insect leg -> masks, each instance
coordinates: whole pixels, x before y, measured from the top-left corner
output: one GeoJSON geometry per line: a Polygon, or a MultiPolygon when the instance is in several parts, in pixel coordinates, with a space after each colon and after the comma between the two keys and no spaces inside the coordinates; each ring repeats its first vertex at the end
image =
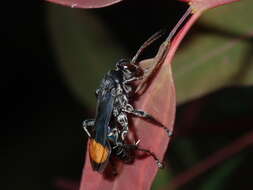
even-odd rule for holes
{"type": "Polygon", "coordinates": [[[97,90],[96,88],[95,95],[97,98],[100,91],[100,88],[98,88],[97,90]]]}
{"type": "Polygon", "coordinates": [[[94,127],[95,123],[95,120],[93,119],[86,119],[88,120],[84,120],[82,124],[83,128],[89,137],[91,137],[90,130],[88,130],[88,126],[90,129],[90,127],[94,127]]]}
{"type": "Polygon", "coordinates": [[[116,118],[118,123],[122,126],[121,134],[121,138],[124,140],[128,132],[128,119],[126,113],[122,112],[116,117],[118,118],[116,118]]]}
{"type": "Polygon", "coordinates": [[[160,127],[164,129],[168,135],[168,136],[172,136],[172,131],[170,130],[160,122],[151,115],[146,112],[145,112],[141,110],[137,110],[133,109],[133,108],[129,103],[127,109],[124,110],[125,112],[135,115],[135,116],[143,118],[150,121],[160,127]]]}
{"type": "Polygon", "coordinates": [[[126,84],[134,81],[143,79],[143,77],[133,77],[129,79],[128,79],[123,82],[123,84],[126,84]]]}
{"type": "Polygon", "coordinates": [[[155,154],[149,150],[140,148],[138,147],[136,147],[136,150],[142,152],[144,152],[150,156],[152,156],[154,160],[155,160],[158,167],[159,168],[163,168],[164,167],[163,163],[159,160],[155,154]]]}
{"type": "Polygon", "coordinates": [[[147,155],[152,156],[155,161],[156,161],[157,165],[159,168],[163,168],[163,164],[157,157],[154,153],[149,150],[141,148],[138,147],[138,145],[140,141],[139,139],[135,144],[128,144],[122,145],[126,148],[124,149],[130,149],[135,150],[146,153],[147,155]]]}

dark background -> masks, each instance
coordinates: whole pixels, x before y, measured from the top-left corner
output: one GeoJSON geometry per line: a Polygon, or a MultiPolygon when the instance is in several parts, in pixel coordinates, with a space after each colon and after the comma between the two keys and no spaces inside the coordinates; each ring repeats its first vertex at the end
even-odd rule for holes
{"type": "Polygon", "coordinates": [[[2,83],[1,87],[2,101],[1,105],[3,117],[1,128],[1,177],[1,189],[56,189],[58,179],[64,178],[71,179],[78,181],[80,178],[84,157],[86,137],[82,132],[81,127],[81,122],[87,112],[85,107],[80,104],[66,86],[63,78],[59,72],[50,43],[46,17],[48,3],[41,1],[29,1],[29,3],[22,1],[17,1],[14,6],[9,5],[7,9],[2,12],[1,43],[3,50],[2,54],[1,73],[2,83]]]}
{"type": "MultiPolygon", "coordinates": [[[[32,1],[28,4],[18,1],[14,4],[3,5],[1,13],[1,43],[2,47],[1,80],[2,84],[1,89],[2,101],[1,105],[3,117],[1,128],[1,189],[64,189],[68,184],[75,187],[80,179],[84,160],[86,137],[81,127],[82,119],[94,116],[94,108],[89,108],[81,103],[66,85],[65,79],[59,70],[59,66],[56,60],[52,46],[48,29],[47,9],[50,4],[42,1],[32,1]],[[62,182],[67,183],[62,186],[62,182]]],[[[180,148],[184,149],[182,143],[190,141],[202,157],[208,156],[208,154],[225,145],[247,132],[252,127],[252,103],[253,89],[249,88],[235,88],[225,89],[203,98],[180,106],[178,109],[176,126],[178,139],[173,142],[168,156],[175,174],[189,167],[183,164],[185,158],[180,157],[180,148]],[[221,128],[218,124],[231,120],[229,127],[221,128]],[[189,118],[190,111],[201,110],[194,116],[189,118]],[[239,118],[240,130],[236,123],[239,118]],[[208,140],[206,146],[202,144],[208,140]]],[[[129,2],[98,10],[89,10],[92,14],[96,14],[103,19],[105,23],[111,26],[111,30],[129,51],[138,49],[140,39],[143,41],[155,31],[166,26],[172,27],[186,8],[184,4],[177,2],[161,2],[147,5],[145,10],[140,11],[143,5],[143,1],[137,2],[129,1],[129,2]],[[128,35],[129,30],[136,31],[136,35],[128,35]]],[[[246,150],[240,154],[241,163],[237,170],[230,176],[229,181],[233,181],[233,185],[226,183],[224,189],[236,189],[241,186],[252,187],[250,172],[252,168],[252,151],[246,150]]],[[[184,189],[194,189],[209,177],[201,176],[195,181],[184,189]]],[[[210,171],[215,172],[215,168],[210,171]]]]}

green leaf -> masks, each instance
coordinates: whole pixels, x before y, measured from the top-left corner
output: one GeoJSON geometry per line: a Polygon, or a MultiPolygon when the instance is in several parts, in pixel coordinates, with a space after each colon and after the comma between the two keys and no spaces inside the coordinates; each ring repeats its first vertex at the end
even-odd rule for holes
{"type": "Polygon", "coordinates": [[[77,97],[80,100],[88,106],[94,108],[96,102],[95,95],[95,91],[99,84],[104,74],[114,65],[121,55],[126,55],[120,45],[115,42],[107,30],[108,29],[100,19],[90,12],[51,5],[48,10],[49,27],[52,37],[52,43],[60,69],[63,75],[63,78],[69,87],[77,97]]]}
{"type": "Polygon", "coordinates": [[[174,76],[177,92],[177,102],[182,103],[199,97],[223,87],[231,85],[253,85],[253,44],[252,46],[253,35],[252,18],[253,4],[253,0],[245,0],[239,2],[213,9],[204,13],[197,25],[196,32],[189,36],[187,42],[176,54],[173,66],[174,76]]]}

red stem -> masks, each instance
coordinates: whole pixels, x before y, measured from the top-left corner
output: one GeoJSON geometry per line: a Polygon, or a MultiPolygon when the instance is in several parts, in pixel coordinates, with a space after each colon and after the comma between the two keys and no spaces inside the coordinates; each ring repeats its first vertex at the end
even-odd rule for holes
{"type": "Polygon", "coordinates": [[[190,29],[191,27],[197,20],[200,17],[201,13],[202,12],[195,12],[197,13],[193,14],[187,22],[178,33],[172,41],[171,44],[169,51],[165,59],[165,61],[168,65],[169,64],[171,63],[174,56],[180,44],[187,33],[190,29]]]}

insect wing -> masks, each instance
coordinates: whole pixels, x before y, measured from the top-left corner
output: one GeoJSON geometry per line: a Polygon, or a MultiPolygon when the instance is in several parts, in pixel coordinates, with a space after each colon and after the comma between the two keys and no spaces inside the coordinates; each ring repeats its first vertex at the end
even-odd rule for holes
{"type": "Polygon", "coordinates": [[[105,168],[108,162],[111,152],[111,148],[107,138],[108,132],[108,126],[110,122],[112,114],[114,101],[114,97],[111,93],[110,90],[101,90],[98,95],[97,108],[97,113],[95,125],[95,129],[96,133],[93,140],[92,138],[89,145],[89,150],[90,158],[92,165],[93,169],[97,171],[102,172],[105,168]]]}
{"type": "Polygon", "coordinates": [[[112,114],[114,104],[115,96],[113,96],[110,89],[106,88],[102,90],[101,89],[98,95],[97,108],[97,112],[95,124],[95,128],[96,132],[95,136],[95,140],[103,145],[107,144],[106,143],[108,131],[108,127],[112,116],[112,114]]]}

